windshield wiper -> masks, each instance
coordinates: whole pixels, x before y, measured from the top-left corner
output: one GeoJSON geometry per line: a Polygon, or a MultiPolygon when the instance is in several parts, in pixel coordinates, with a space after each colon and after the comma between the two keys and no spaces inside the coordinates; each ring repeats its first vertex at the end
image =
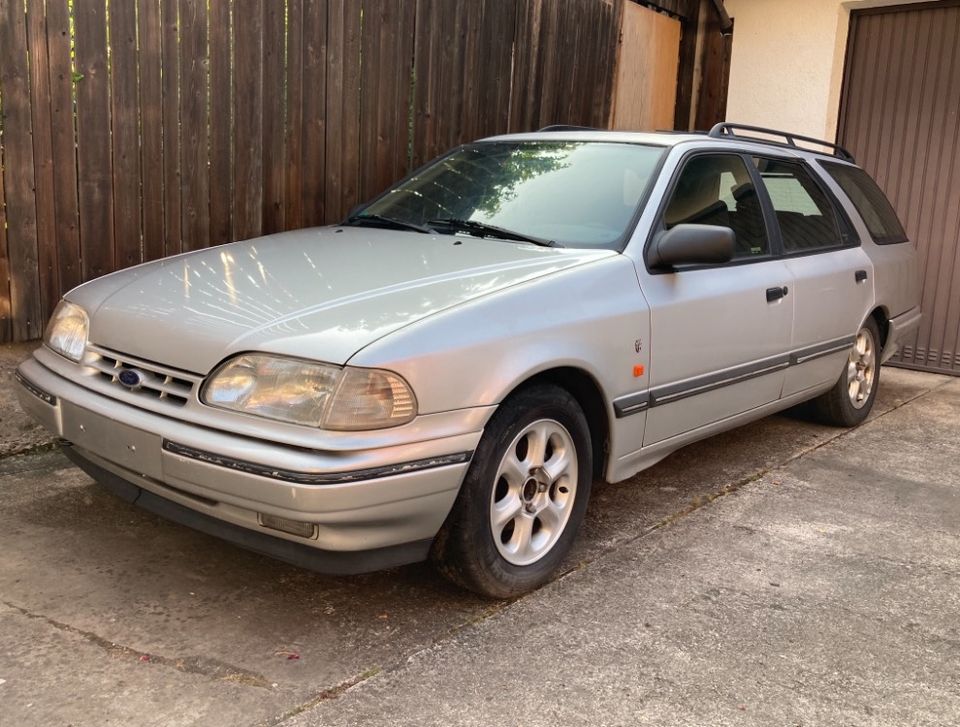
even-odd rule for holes
{"type": "Polygon", "coordinates": [[[388,226],[397,229],[411,230],[422,233],[429,234],[434,234],[435,231],[429,227],[406,221],[376,214],[356,214],[347,218],[343,225],[355,225],[367,222],[380,226],[388,226]]]}
{"type": "Polygon", "coordinates": [[[478,221],[454,218],[440,218],[430,220],[428,224],[433,225],[442,225],[452,230],[459,231],[482,237],[494,237],[506,240],[526,242],[546,247],[562,247],[561,243],[528,235],[478,221]]]}

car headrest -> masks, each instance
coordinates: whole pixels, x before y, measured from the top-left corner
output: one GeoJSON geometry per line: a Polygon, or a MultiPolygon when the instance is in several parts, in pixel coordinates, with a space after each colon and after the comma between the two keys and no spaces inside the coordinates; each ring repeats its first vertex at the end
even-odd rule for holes
{"type": "Polygon", "coordinates": [[[731,192],[735,200],[739,202],[751,198],[756,198],[757,193],[754,184],[747,182],[738,185],[732,188],[731,192]]]}

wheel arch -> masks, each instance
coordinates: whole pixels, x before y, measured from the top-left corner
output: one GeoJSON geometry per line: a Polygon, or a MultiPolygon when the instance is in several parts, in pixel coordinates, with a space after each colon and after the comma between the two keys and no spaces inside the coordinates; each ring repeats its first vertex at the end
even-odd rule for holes
{"type": "Polygon", "coordinates": [[[886,307],[882,305],[877,305],[870,313],[867,318],[873,318],[877,324],[880,334],[880,349],[883,350],[886,345],[889,333],[889,312],[886,307]]]}
{"type": "Polygon", "coordinates": [[[606,470],[606,460],[609,453],[611,430],[610,413],[606,397],[601,386],[594,376],[584,369],[572,365],[552,367],[532,374],[515,385],[504,399],[522,390],[538,384],[547,383],[557,385],[570,393],[577,401],[586,416],[591,436],[594,478],[602,479],[606,470]]]}

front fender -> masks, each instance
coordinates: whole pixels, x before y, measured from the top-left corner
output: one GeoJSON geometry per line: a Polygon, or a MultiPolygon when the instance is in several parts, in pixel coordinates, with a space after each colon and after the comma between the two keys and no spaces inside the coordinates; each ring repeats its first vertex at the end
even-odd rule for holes
{"type": "Polygon", "coordinates": [[[421,414],[498,404],[531,376],[558,367],[577,367],[593,377],[601,388],[610,420],[612,454],[634,450],[642,440],[645,413],[616,420],[611,402],[618,397],[647,388],[650,314],[639,288],[632,262],[626,256],[617,256],[516,286],[471,302],[406,327],[364,348],[349,361],[350,365],[387,368],[403,375],[416,393],[421,414]]]}

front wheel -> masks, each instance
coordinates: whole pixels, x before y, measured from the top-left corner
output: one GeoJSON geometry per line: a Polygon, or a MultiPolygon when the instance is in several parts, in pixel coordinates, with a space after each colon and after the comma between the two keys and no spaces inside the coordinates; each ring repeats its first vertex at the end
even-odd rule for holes
{"type": "Polygon", "coordinates": [[[592,451],[589,427],[580,405],[565,389],[552,385],[538,385],[517,393],[503,403],[488,424],[452,510],[435,541],[431,556],[441,574],[459,585],[488,597],[505,598],[520,595],[546,582],[568,552],[585,513],[592,482],[592,451]]]}
{"type": "Polygon", "coordinates": [[[869,318],[857,334],[856,339],[850,350],[843,372],[833,388],[813,401],[817,417],[825,423],[837,426],[851,427],[859,424],[865,420],[871,411],[879,386],[880,372],[880,338],[878,325],[873,318],[869,318]]]}

